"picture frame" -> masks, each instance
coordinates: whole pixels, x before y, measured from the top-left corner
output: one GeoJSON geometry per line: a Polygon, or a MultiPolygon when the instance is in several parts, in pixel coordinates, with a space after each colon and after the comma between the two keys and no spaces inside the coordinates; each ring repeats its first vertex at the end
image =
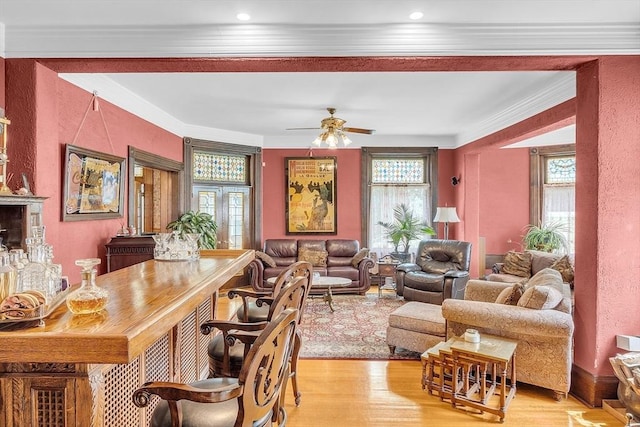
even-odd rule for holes
{"type": "Polygon", "coordinates": [[[337,234],[337,194],[336,189],[337,167],[337,158],[330,156],[325,157],[285,157],[285,172],[286,178],[285,201],[286,235],[297,234],[337,234]]]}
{"type": "Polygon", "coordinates": [[[95,151],[68,144],[66,144],[64,161],[63,180],[62,221],[97,220],[101,219],[122,218],[124,211],[124,186],[126,174],[125,163],[125,158],[95,151]]]}

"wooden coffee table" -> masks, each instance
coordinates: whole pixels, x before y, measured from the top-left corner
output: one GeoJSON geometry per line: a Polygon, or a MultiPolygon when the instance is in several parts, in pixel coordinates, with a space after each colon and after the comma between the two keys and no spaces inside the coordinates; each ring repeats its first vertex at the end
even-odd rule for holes
{"type": "MultiPolygon", "coordinates": [[[[323,295],[323,299],[329,306],[332,312],[335,311],[332,304],[333,300],[332,287],[340,287],[349,286],[352,282],[352,280],[347,278],[342,277],[326,276],[316,276],[312,278],[311,288],[320,287],[325,288],[323,295]]],[[[267,279],[267,283],[275,284],[275,279],[277,278],[274,277],[267,279]]]]}
{"type": "Polygon", "coordinates": [[[431,394],[437,392],[441,399],[450,399],[452,407],[459,405],[469,407],[500,416],[500,422],[504,422],[507,409],[516,392],[516,375],[515,356],[517,341],[481,333],[481,341],[477,343],[466,342],[463,337],[454,337],[445,342],[440,343],[424,352],[421,357],[423,368],[422,386],[431,394]],[[495,394],[498,398],[498,402],[488,402],[495,394]]]}

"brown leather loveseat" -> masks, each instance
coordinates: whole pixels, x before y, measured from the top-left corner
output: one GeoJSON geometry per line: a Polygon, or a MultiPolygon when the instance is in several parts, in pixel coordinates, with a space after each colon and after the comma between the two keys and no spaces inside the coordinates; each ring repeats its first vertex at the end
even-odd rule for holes
{"type": "MultiPolygon", "coordinates": [[[[267,239],[264,243],[263,251],[256,251],[256,257],[249,265],[250,282],[254,290],[267,292],[271,291],[272,285],[266,281],[276,276],[296,261],[306,260],[312,263],[314,273],[318,272],[321,276],[346,277],[352,281],[348,286],[335,286],[331,288],[332,293],[352,293],[365,294],[370,287],[370,280],[369,271],[374,265],[373,259],[369,258],[367,248],[360,248],[359,240],[339,239],[318,240],[304,239],[267,239]]],[[[326,290],[314,284],[311,290],[311,294],[321,294],[326,290]]]]}

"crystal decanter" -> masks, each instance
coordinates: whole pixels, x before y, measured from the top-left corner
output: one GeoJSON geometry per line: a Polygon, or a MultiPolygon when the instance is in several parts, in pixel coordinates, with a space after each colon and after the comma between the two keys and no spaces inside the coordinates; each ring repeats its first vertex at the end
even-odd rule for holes
{"type": "Polygon", "coordinates": [[[66,299],[66,304],[70,311],[75,314],[88,314],[98,312],[104,309],[108,300],[108,292],[96,285],[95,280],[97,271],[94,267],[102,261],[97,258],[75,260],[75,264],[82,267],[82,280],[80,288],[70,293],[66,299]]]}

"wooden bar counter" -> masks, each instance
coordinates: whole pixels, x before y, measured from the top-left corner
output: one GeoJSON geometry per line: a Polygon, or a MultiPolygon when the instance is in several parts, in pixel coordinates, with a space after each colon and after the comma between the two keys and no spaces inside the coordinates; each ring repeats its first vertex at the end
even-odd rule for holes
{"type": "Polygon", "coordinates": [[[151,260],[96,277],[97,285],[109,291],[109,301],[105,311],[88,315],[73,315],[63,304],[44,320],[44,326],[0,328],[0,427],[42,426],[113,427],[146,426],[155,404],[148,408],[140,409],[134,406],[131,399],[133,391],[146,381],[171,381],[190,382],[205,377],[208,369],[207,345],[210,338],[199,333],[199,324],[214,317],[217,291],[255,257],[254,250],[215,250],[203,252],[200,260],[192,262],[167,262],[151,260]]]}

